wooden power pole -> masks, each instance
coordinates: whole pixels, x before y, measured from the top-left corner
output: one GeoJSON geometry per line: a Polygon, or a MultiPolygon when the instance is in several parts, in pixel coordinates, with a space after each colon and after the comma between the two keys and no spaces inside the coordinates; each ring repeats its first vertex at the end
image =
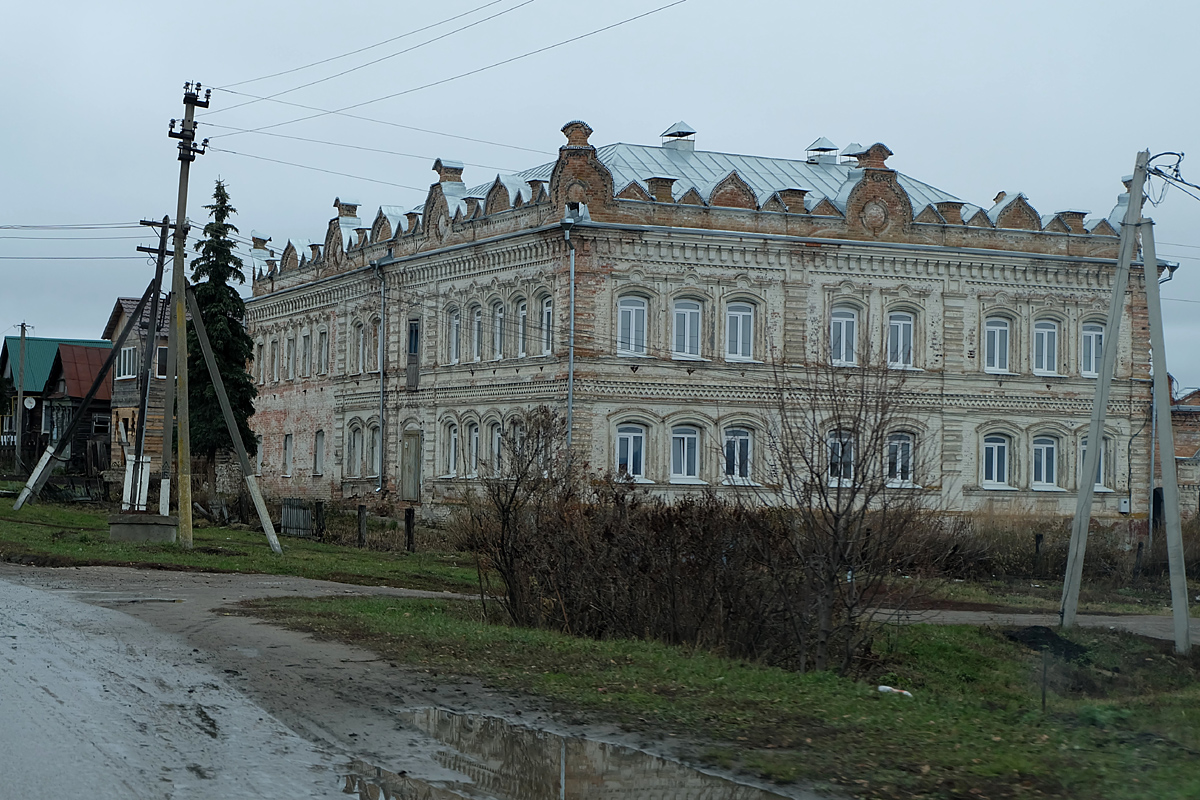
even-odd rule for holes
{"type": "Polygon", "coordinates": [[[193,547],[190,430],[188,403],[188,376],[185,298],[186,279],[184,272],[187,232],[186,216],[187,194],[190,165],[198,154],[203,154],[207,145],[206,138],[198,148],[195,144],[195,107],[208,108],[211,89],[205,92],[204,100],[200,99],[201,84],[188,82],[184,86],[185,117],[179,131],[175,130],[175,120],[171,120],[169,136],[180,140],[178,147],[178,158],[180,165],[177,211],[174,231],[172,289],[172,333],[174,341],[177,376],[178,460],[178,490],[179,494],[178,523],[179,542],[184,549],[193,547]]]}

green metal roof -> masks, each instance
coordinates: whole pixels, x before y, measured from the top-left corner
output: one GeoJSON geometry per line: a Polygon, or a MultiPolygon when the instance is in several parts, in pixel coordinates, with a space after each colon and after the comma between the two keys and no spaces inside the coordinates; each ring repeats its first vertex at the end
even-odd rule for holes
{"type": "MultiPolygon", "coordinates": [[[[25,362],[24,379],[25,391],[33,393],[41,393],[52,367],[60,344],[72,344],[84,346],[111,349],[112,342],[105,340],[55,339],[35,337],[25,337],[25,362]]],[[[17,384],[19,368],[20,336],[6,336],[0,354],[0,374],[11,377],[15,388],[17,384]]]]}

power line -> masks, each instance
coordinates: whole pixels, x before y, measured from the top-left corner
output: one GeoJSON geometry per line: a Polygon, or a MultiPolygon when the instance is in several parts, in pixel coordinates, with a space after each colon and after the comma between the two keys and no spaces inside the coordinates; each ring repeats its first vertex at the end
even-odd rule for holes
{"type": "Polygon", "coordinates": [[[137,229],[141,227],[138,223],[93,223],[71,224],[27,225],[0,225],[0,230],[77,230],[100,229],[137,229]]]}
{"type": "Polygon", "coordinates": [[[504,1],[505,0],[492,0],[492,1],[456,15],[388,39],[354,50],[297,67],[266,75],[233,83],[220,88],[226,90],[231,87],[243,85],[300,71],[364,52],[439,26],[469,15],[504,1]]]}
{"type": "MultiPolygon", "coordinates": [[[[687,2],[689,0],[673,0],[675,1],[651,10],[564,40],[446,78],[333,110],[326,110],[271,98],[260,97],[256,99],[307,108],[320,113],[260,127],[252,130],[260,131],[330,115],[336,115],[358,118],[345,112],[454,81],[546,52],[616,28],[687,2]]],[[[244,94],[237,92],[231,92],[235,94],[244,94]]]]}
{"type": "Polygon", "coordinates": [[[38,256],[0,256],[1,260],[53,260],[57,261],[68,260],[124,260],[131,259],[144,260],[144,256],[56,256],[52,257],[38,256]]]}
{"type": "Polygon", "coordinates": [[[5,239],[39,241],[81,241],[118,240],[145,239],[145,236],[106,236],[84,237],[58,236],[9,236],[0,236],[0,239],[5,239]]]}
{"type": "Polygon", "coordinates": [[[525,0],[517,5],[435,37],[408,48],[345,70],[341,72],[272,94],[260,99],[254,99],[211,112],[207,116],[239,108],[266,100],[272,100],[278,97],[335,79],[395,57],[412,52],[420,48],[449,37],[455,34],[509,13],[532,3],[537,0],[525,0]]]}
{"type": "Polygon", "coordinates": [[[209,145],[208,151],[225,153],[274,163],[353,179],[360,180],[422,192],[429,191],[426,189],[360,176],[335,171],[262,156],[238,152],[209,145]]]}

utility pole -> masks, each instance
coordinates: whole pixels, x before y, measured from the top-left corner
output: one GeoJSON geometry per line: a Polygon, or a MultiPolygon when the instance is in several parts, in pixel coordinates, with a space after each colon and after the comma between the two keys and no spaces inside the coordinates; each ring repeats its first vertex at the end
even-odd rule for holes
{"type": "Polygon", "coordinates": [[[1094,494],[1094,477],[1098,469],[1103,446],[1103,427],[1118,347],[1121,317],[1126,297],[1130,265],[1136,249],[1137,229],[1140,221],[1149,152],[1144,150],[1137,155],[1133,177],[1129,189],[1129,200],[1120,234],[1119,254],[1104,335],[1101,366],[1097,381],[1082,474],[1078,479],[1079,486],[1065,575],[1060,615],[1062,628],[1075,627],[1080,586],[1094,494]]]}
{"type": "Polygon", "coordinates": [[[177,210],[174,232],[172,290],[173,309],[172,330],[175,342],[177,378],[178,458],[179,505],[178,522],[179,542],[185,550],[193,547],[189,409],[188,404],[188,377],[185,300],[186,279],[184,273],[187,229],[186,218],[187,192],[190,167],[196,156],[205,152],[207,139],[196,147],[194,113],[196,107],[208,108],[211,89],[207,90],[203,100],[198,97],[202,84],[187,82],[184,86],[185,117],[179,131],[175,130],[176,119],[171,120],[169,136],[180,140],[178,147],[178,159],[180,163],[177,210]]]}
{"type": "Polygon", "coordinates": [[[18,373],[16,421],[16,467],[18,474],[23,474],[24,470],[21,452],[24,428],[23,424],[26,411],[24,407],[24,384],[26,337],[26,322],[21,322],[20,327],[19,362],[18,373]]]}
{"type": "Polygon", "coordinates": [[[146,335],[143,340],[143,358],[141,371],[143,382],[140,388],[139,407],[135,440],[135,461],[132,471],[130,507],[135,511],[147,510],[141,496],[142,470],[150,389],[155,372],[160,313],[159,308],[163,270],[167,254],[167,236],[171,226],[169,216],[165,216],[161,222],[141,220],[141,224],[154,227],[160,227],[158,248],[137,247],[137,251],[156,254],[156,271],[152,286],[149,322],[146,335]]]}

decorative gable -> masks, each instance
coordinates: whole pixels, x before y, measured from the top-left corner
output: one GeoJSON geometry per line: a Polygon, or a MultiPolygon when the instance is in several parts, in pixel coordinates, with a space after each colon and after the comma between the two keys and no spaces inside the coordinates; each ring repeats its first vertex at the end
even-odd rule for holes
{"type": "Polygon", "coordinates": [[[678,202],[681,204],[686,204],[703,206],[705,203],[698,190],[694,187],[687,190],[680,198],[678,202]]]}
{"type": "Polygon", "coordinates": [[[638,181],[632,181],[616,195],[618,199],[645,201],[651,201],[652,199],[645,189],[644,190],[638,181]]]}
{"type": "Polygon", "coordinates": [[[938,210],[930,203],[915,217],[914,221],[918,223],[937,224],[947,224],[947,222],[938,210]]]}
{"type": "Polygon", "coordinates": [[[820,200],[809,213],[815,216],[827,216],[840,218],[844,216],[840,210],[826,197],[820,200]]]}
{"type": "Polygon", "coordinates": [[[484,203],[484,214],[489,215],[499,212],[508,210],[512,205],[507,187],[503,184],[498,175],[487,193],[484,203]]]}
{"type": "Polygon", "coordinates": [[[759,207],[753,189],[734,171],[717,183],[709,194],[708,202],[710,206],[741,208],[755,210],[759,207]]]}

